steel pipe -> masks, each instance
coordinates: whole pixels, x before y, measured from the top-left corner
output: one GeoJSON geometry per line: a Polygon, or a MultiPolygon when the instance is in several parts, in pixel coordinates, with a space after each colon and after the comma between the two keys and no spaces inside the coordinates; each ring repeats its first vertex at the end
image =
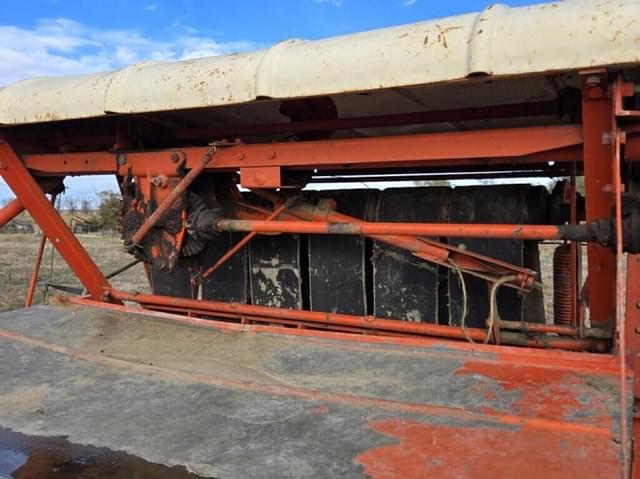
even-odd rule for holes
{"type": "MultiPolygon", "coordinates": [[[[202,274],[201,279],[205,279],[215,272],[217,270],[227,261],[239,251],[257,235],[257,232],[250,232],[239,241],[232,247],[209,268],[202,274]]],[[[277,208],[267,217],[266,221],[270,221],[274,219],[288,207],[290,202],[285,202],[277,208]]]]}
{"type": "MultiPolygon", "coordinates": [[[[37,285],[39,273],[47,239],[46,235],[42,232],[35,259],[26,295],[25,296],[25,307],[32,307],[34,295],[37,285]]],[[[57,195],[52,193],[50,201],[54,208],[57,195]]]]}
{"type": "Polygon", "coordinates": [[[407,236],[447,237],[486,238],[499,238],[529,240],[570,239],[566,237],[579,235],[581,241],[596,240],[587,227],[581,230],[580,225],[570,225],[574,228],[570,230],[564,225],[528,225],[506,224],[465,224],[443,223],[401,223],[339,222],[303,221],[290,220],[284,221],[222,219],[217,222],[215,226],[218,231],[269,233],[325,234],[346,235],[384,235],[407,236]]]}
{"type": "MultiPolygon", "coordinates": [[[[581,335],[580,329],[574,326],[554,324],[529,323],[525,322],[515,321],[500,320],[499,325],[501,330],[509,330],[518,331],[524,333],[550,333],[563,336],[578,337],[581,335]]],[[[582,333],[584,337],[604,339],[611,339],[612,333],[606,330],[598,328],[586,328],[582,333]]]]}
{"type": "MultiPolygon", "coordinates": [[[[251,305],[170,297],[126,292],[112,289],[107,290],[110,297],[117,300],[134,302],[152,309],[166,309],[173,312],[188,312],[214,316],[220,313],[226,317],[232,315],[239,319],[249,316],[253,320],[276,323],[305,323],[313,327],[328,329],[335,327],[359,329],[363,332],[376,331],[386,334],[390,333],[429,337],[438,337],[465,340],[465,335],[461,328],[451,326],[425,323],[416,323],[394,319],[381,319],[377,317],[318,312],[251,305]]],[[[503,344],[543,348],[574,350],[589,350],[603,352],[608,348],[608,341],[592,338],[562,338],[550,336],[530,335],[504,331],[501,338],[503,344]]],[[[477,341],[483,341],[486,335],[486,330],[474,328],[466,328],[466,335],[477,341]]]]}

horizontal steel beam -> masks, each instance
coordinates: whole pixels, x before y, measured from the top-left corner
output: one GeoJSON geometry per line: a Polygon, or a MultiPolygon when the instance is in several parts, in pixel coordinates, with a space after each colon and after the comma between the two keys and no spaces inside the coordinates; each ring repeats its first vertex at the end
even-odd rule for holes
{"type": "MultiPolygon", "coordinates": [[[[481,342],[486,336],[486,330],[469,328],[464,331],[458,327],[425,323],[419,323],[390,319],[383,319],[375,317],[278,308],[273,307],[180,298],[126,292],[112,289],[106,290],[111,298],[122,301],[134,302],[153,310],[199,314],[241,319],[246,318],[257,322],[290,324],[301,323],[321,329],[348,328],[365,332],[377,331],[381,334],[398,334],[411,336],[438,337],[463,340],[470,337],[481,342]]],[[[603,352],[608,348],[608,341],[594,338],[556,337],[503,331],[501,335],[501,343],[506,344],[537,348],[576,350],[589,350],[603,352]]]]}
{"type": "MultiPolygon", "coordinates": [[[[336,169],[433,166],[454,165],[478,165],[487,166],[501,164],[525,165],[556,161],[575,161],[581,158],[582,133],[578,125],[551,126],[452,132],[335,140],[248,144],[232,144],[219,148],[215,164],[208,165],[207,170],[237,171],[241,168],[278,166],[287,169],[336,169]]],[[[207,151],[207,147],[191,147],[171,150],[117,153],[105,151],[50,154],[29,154],[22,157],[27,168],[42,175],[82,175],[115,173],[142,176],[158,173],[177,177],[179,168],[194,168],[207,151]]]]}

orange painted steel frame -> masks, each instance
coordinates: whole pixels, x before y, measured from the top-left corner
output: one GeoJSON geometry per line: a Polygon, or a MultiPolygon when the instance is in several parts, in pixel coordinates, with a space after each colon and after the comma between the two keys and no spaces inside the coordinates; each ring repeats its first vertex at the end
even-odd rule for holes
{"type": "Polygon", "coordinates": [[[47,198],[35,179],[9,144],[0,139],[0,173],[9,186],[14,192],[24,207],[30,214],[56,249],[86,288],[92,298],[97,299],[102,298],[104,289],[110,286],[97,266],[47,198]]]}
{"type": "MultiPolygon", "coordinates": [[[[367,138],[259,144],[235,144],[217,151],[215,163],[206,168],[211,171],[236,171],[244,168],[277,167],[291,169],[304,169],[327,168],[338,169],[433,166],[494,165],[510,165],[545,164],[549,161],[568,162],[580,159],[583,140],[581,127],[577,125],[552,126],[409,135],[367,138]]],[[[176,176],[175,154],[185,156],[187,168],[194,168],[197,162],[207,151],[207,147],[188,147],[161,151],[116,153],[107,151],[24,155],[23,160],[28,169],[41,175],[131,174],[137,176],[166,174],[176,176]]]]}
{"type": "MultiPolygon", "coordinates": [[[[619,130],[617,117],[630,119],[636,116],[623,108],[623,98],[630,89],[620,81],[613,85],[605,71],[591,71],[582,73],[582,121],[580,125],[545,126],[353,139],[257,144],[232,144],[218,151],[215,162],[206,166],[205,171],[239,171],[251,186],[262,184],[276,188],[282,169],[373,169],[446,166],[452,168],[468,165],[509,165],[514,169],[550,162],[582,162],[585,178],[587,221],[611,217],[613,210],[618,239],[615,253],[592,243],[588,247],[588,278],[591,322],[596,326],[616,326],[618,335],[616,349],[620,376],[622,461],[626,476],[631,460],[631,425],[627,416],[627,380],[640,364],[640,262],[638,254],[628,257],[626,297],[622,296],[621,207],[621,161],[640,161],[640,140],[637,129],[619,130]],[[626,299],[626,317],[622,314],[626,299]]],[[[306,312],[286,313],[275,309],[267,310],[182,299],[151,296],[133,296],[113,290],[103,275],[47,199],[33,175],[61,177],[80,174],[117,174],[145,178],[160,175],[176,178],[180,176],[175,159],[182,158],[179,168],[193,169],[206,152],[206,146],[142,152],[113,152],[100,149],[90,152],[33,154],[19,156],[8,143],[0,141],[0,172],[18,199],[0,211],[0,221],[7,222],[25,207],[80,280],[93,300],[108,301],[131,300],[169,311],[189,311],[202,315],[215,310],[216,314],[262,318],[277,317],[281,324],[317,323],[319,318],[306,312]]],[[[362,329],[368,319],[341,318],[347,331],[362,329]]],[[[393,324],[387,333],[406,333],[415,325],[393,324]]],[[[633,425],[634,442],[640,441],[640,427],[634,416],[633,425]]],[[[640,381],[634,375],[633,397],[640,397],[640,381]]],[[[489,238],[495,233],[489,225],[479,225],[489,238]]],[[[640,463],[635,458],[634,477],[640,477],[640,463]]],[[[585,355],[584,368],[593,367],[585,355]]],[[[540,352],[541,357],[552,352],[540,352]]]]}
{"type": "Polygon", "coordinates": [[[17,198],[11,201],[0,210],[0,229],[4,226],[25,210],[22,204],[17,198]]]}

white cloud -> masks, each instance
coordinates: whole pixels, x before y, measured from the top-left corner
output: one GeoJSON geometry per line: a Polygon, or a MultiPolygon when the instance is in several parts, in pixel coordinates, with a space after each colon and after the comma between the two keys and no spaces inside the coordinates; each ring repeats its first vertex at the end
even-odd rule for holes
{"type": "MultiPolygon", "coordinates": [[[[89,27],[67,18],[40,19],[34,28],[29,29],[0,24],[0,87],[21,79],[38,76],[69,75],[109,70],[145,60],[166,61],[218,55],[254,49],[262,46],[249,41],[219,41],[214,38],[203,35],[193,28],[182,27],[161,41],[150,38],[136,30],[112,30],[89,27]]],[[[82,177],[72,182],[74,194],[78,192],[94,192],[103,189],[115,189],[115,181],[111,178],[82,177]]],[[[0,200],[14,196],[0,177],[0,200]]]]}
{"type": "Polygon", "coordinates": [[[221,41],[200,34],[194,29],[181,29],[165,40],[155,40],[136,30],[116,30],[93,28],[79,23],[67,18],[40,19],[34,28],[21,28],[9,25],[0,25],[0,86],[25,78],[39,76],[80,74],[117,68],[130,64],[147,60],[156,60],[165,61],[218,55],[257,48],[260,46],[250,41],[221,41]]]}
{"type": "Polygon", "coordinates": [[[405,7],[409,7],[417,3],[418,0],[404,0],[402,3],[403,6],[405,7]]]}
{"type": "Polygon", "coordinates": [[[149,11],[154,11],[158,9],[159,5],[160,4],[154,3],[150,3],[145,6],[145,9],[149,11]]]}

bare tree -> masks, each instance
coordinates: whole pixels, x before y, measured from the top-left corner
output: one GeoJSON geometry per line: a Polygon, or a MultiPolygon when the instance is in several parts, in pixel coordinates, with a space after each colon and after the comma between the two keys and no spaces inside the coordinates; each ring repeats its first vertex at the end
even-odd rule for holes
{"type": "Polygon", "coordinates": [[[93,206],[91,198],[90,198],[86,195],[82,195],[80,199],[80,211],[84,214],[88,214],[92,212],[93,210],[93,206]]]}
{"type": "Polygon", "coordinates": [[[73,215],[74,214],[78,211],[78,200],[76,197],[68,195],[64,195],[62,205],[63,205],[63,209],[73,215]]]}

